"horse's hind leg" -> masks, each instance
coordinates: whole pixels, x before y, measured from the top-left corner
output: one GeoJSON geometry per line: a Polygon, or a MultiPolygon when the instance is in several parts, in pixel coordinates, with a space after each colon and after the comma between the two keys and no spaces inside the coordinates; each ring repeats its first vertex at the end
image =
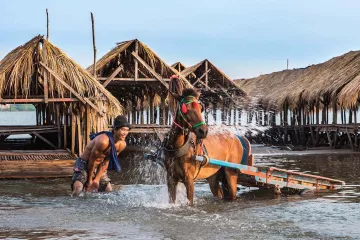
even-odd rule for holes
{"type": "Polygon", "coordinates": [[[208,184],[209,182],[210,189],[212,193],[214,196],[220,198],[218,199],[223,199],[224,196],[219,184],[219,176],[220,172],[217,173],[207,178],[208,184]]]}
{"type": "Polygon", "coordinates": [[[225,171],[225,173],[229,194],[228,198],[231,200],[236,200],[237,187],[238,171],[233,169],[226,168],[225,171]]]}

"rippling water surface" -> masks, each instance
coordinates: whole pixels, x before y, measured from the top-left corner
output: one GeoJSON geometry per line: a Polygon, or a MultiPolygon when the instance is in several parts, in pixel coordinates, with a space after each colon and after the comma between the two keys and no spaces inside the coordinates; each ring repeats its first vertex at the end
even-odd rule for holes
{"type": "MultiPolygon", "coordinates": [[[[231,202],[217,200],[212,197],[208,185],[202,182],[197,183],[195,187],[195,206],[187,206],[184,185],[178,186],[178,199],[175,205],[169,204],[162,169],[148,162],[136,164],[129,161],[123,164],[123,172],[112,176],[116,191],[106,194],[87,194],[77,198],[70,197],[70,179],[32,180],[11,180],[0,181],[0,238],[25,239],[75,239],[79,238],[90,239],[360,239],[360,187],[350,186],[336,192],[286,196],[278,197],[256,189],[240,188],[238,200],[231,202]],[[135,173],[141,177],[131,178],[135,173]]],[[[360,160],[358,154],[343,154],[339,155],[292,156],[280,157],[256,157],[256,164],[268,165],[316,174],[346,181],[350,185],[360,184],[360,160]]]]}

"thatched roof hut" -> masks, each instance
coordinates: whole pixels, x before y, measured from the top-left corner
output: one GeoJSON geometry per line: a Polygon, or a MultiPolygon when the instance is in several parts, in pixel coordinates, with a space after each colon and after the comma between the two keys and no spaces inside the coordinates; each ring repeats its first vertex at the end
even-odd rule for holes
{"type": "Polygon", "coordinates": [[[243,101],[246,95],[244,91],[236,84],[223,72],[212,63],[206,59],[192,66],[185,69],[180,73],[187,78],[193,86],[202,89],[203,98],[209,99],[210,102],[226,101],[227,100],[237,103],[243,101]]]}
{"type": "MultiPolygon", "coordinates": [[[[116,47],[111,50],[96,62],[95,66],[97,79],[116,97],[125,105],[131,107],[134,96],[144,101],[144,106],[145,108],[149,107],[150,100],[155,98],[154,105],[158,105],[160,102],[160,98],[167,95],[168,82],[171,76],[178,73],[178,71],[164,62],[156,53],[145,44],[137,39],[117,43],[116,47]]],[[[94,73],[94,65],[92,65],[87,68],[87,72],[94,73]]],[[[192,87],[190,83],[186,79],[182,78],[185,85],[192,87]]]]}
{"type": "Polygon", "coordinates": [[[67,98],[74,97],[85,104],[96,105],[100,98],[105,108],[101,110],[102,114],[106,107],[106,113],[110,116],[114,116],[122,113],[123,108],[115,98],[95,79],[79,65],[72,60],[62,51],[41,36],[36,36],[28,42],[12,51],[3,58],[0,65],[0,95],[2,103],[17,103],[16,99],[23,100],[18,102],[42,102],[46,100],[42,99],[35,101],[34,97],[47,95],[47,102],[64,102],[67,98]],[[48,93],[45,92],[44,79],[46,74],[48,93]],[[99,99],[95,99],[97,95],[99,99]]]}
{"type": "Polygon", "coordinates": [[[117,115],[123,113],[123,108],[118,101],[101,84],[79,65],[72,60],[62,51],[41,36],[37,36],[32,39],[23,45],[18,47],[5,56],[1,61],[0,68],[0,103],[4,104],[11,103],[26,103],[35,105],[37,112],[36,116],[37,120],[37,125],[48,125],[54,124],[59,126],[59,131],[63,127],[63,137],[63,143],[60,138],[57,146],[62,146],[67,147],[67,139],[71,139],[66,135],[71,135],[72,150],[74,154],[75,140],[79,143],[78,148],[79,154],[88,140],[87,136],[92,132],[108,129],[108,120],[117,115]],[[72,118],[71,124],[67,119],[72,118]],[[71,127],[71,133],[68,131],[71,127]]]}
{"type": "Polygon", "coordinates": [[[339,99],[338,103],[343,107],[349,107],[357,104],[360,91],[359,85],[360,77],[360,51],[351,51],[341,56],[335,57],[323,63],[300,69],[289,70],[285,70],[264,75],[254,78],[243,80],[236,80],[237,84],[252,96],[258,97],[260,103],[267,107],[274,105],[281,109],[286,102],[290,108],[295,108],[300,105],[311,104],[318,100],[326,104],[334,100],[339,99]]]}

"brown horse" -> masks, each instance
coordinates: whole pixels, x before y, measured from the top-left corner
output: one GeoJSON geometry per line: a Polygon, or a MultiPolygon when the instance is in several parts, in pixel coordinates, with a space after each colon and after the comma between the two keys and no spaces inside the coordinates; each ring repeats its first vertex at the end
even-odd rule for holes
{"type": "Polygon", "coordinates": [[[207,136],[208,129],[204,121],[201,113],[204,109],[199,102],[200,93],[194,89],[184,89],[181,81],[177,78],[173,78],[169,85],[169,94],[168,96],[170,108],[173,115],[173,123],[166,142],[164,150],[165,156],[165,165],[167,172],[167,183],[170,201],[175,203],[176,197],[176,186],[180,180],[185,184],[189,204],[193,204],[194,188],[194,180],[199,179],[207,179],[213,195],[221,199],[228,199],[235,200],[237,191],[237,178],[240,171],[213,165],[204,165],[200,162],[193,160],[193,155],[203,155],[228,162],[252,165],[252,156],[249,142],[245,138],[241,141],[239,137],[230,132],[224,133],[212,133],[207,136]],[[242,142],[246,144],[248,147],[243,147],[242,142]],[[222,182],[222,188],[218,182],[222,182]]]}

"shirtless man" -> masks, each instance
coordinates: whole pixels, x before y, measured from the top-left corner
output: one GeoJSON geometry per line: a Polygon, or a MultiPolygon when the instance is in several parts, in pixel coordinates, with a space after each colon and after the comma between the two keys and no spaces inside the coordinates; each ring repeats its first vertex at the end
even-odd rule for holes
{"type": "Polygon", "coordinates": [[[72,179],[72,196],[77,196],[84,188],[88,192],[107,192],[112,191],[111,182],[110,178],[107,175],[107,170],[113,170],[120,171],[120,167],[117,155],[126,148],[126,144],[125,139],[128,134],[131,127],[126,118],[126,117],[120,115],[115,118],[112,132],[103,132],[95,134],[93,139],[88,143],[80,157],[77,158],[74,167],[74,173],[72,179]]]}

